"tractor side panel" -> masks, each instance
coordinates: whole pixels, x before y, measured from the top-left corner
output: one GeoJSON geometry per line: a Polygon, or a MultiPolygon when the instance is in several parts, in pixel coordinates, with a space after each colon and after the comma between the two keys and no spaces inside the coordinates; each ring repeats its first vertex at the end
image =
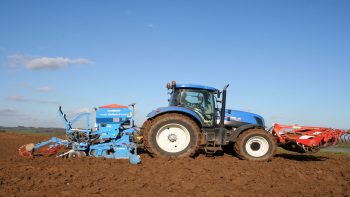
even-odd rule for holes
{"type": "Polygon", "coordinates": [[[256,114],[242,111],[236,110],[226,109],[225,112],[225,125],[228,126],[239,127],[245,124],[251,124],[258,125],[264,127],[265,123],[263,118],[260,116],[256,114]]]}
{"type": "Polygon", "coordinates": [[[245,131],[249,129],[258,128],[262,128],[262,129],[264,128],[258,125],[252,124],[247,124],[239,127],[235,130],[234,130],[230,136],[230,141],[235,142],[239,135],[245,131]]]}

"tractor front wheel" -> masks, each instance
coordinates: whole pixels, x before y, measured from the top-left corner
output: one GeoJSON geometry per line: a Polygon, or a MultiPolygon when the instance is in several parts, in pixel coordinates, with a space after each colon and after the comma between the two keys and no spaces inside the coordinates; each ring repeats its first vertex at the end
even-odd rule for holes
{"type": "Polygon", "coordinates": [[[72,159],[84,157],[86,156],[86,153],[82,151],[71,151],[73,152],[69,152],[68,157],[68,158],[72,158],[72,159]]]}
{"type": "Polygon", "coordinates": [[[196,123],[190,118],[186,116],[181,114],[172,113],[168,114],[162,115],[149,122],[145,125],[144,134],[144,144],[148,152],[150,152],[153,156],[174,157],[180,157],[193,156],[199,148],[200,142],[200,129],[196,123]]]}
{"type": "Polygon", "coordinates": [[[274,141],[273,136],[269,133],[262,129],[254,128],[256,129],[250,129],[246,131],[243,132],[237,139],[234,146],[234,149],[237,155],[240,159],[259,161],[267,161],[271,159],[274,155],[276,150],[276,145],[274,141]]]}

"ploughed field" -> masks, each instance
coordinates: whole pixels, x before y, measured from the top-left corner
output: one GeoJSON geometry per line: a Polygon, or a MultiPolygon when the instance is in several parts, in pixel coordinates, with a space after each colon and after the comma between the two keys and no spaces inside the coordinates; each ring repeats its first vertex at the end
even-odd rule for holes
{"type": "Polygon", "coordinates": [[[0,133],[0,196],[243,196],[350,196],[350,156],[326,153],[311,155],[295,154],[280,150],[271,162],[253,162],[240,160],[228,154],[212,158],[200,155],[195,158],[152,158],[146,154],[141,154],[143,164],[131,165],[128,160],[118,160],[98,158],[65,159],[52,157],[45,157],[23,158],[17,154],[17,150],[20,145],[32,142],[36,143],[51,138],[47,136],[17,134],[11,133],[0,133]]]}

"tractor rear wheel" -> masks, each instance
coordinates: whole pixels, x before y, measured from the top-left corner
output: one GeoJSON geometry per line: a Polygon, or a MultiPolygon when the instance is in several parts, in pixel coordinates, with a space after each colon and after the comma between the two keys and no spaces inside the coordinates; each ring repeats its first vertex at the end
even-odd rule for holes
{"type": "Polygon", "coordinates": [[[234,148],[235,152],[240,159],[259,161],[267,161],[271,159],[274,155],[276,151],[276,145],[272,135],[263,129],[254,128],[243,132],[237,139],[235,143],[234,148]]]}
{"type": "Polygon", "coordinates": [[[147,150],[152,156],[173,157],[182,157],[193,156],[199,148],[200,142],[200,129],[196,123],[190,118],[184,115],[175,113],[172,113],[159,116],[153,120],[148,120],[143,127],[144,141],[144,146],[147,150]]]}

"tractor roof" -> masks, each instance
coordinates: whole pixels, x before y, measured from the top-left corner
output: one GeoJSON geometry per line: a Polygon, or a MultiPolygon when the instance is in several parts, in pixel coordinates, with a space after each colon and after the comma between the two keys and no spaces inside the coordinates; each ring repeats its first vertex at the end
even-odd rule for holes
{"type": "Polygon", "coordinates": [[[200,85],[188,84],[176,84],[175,87],[177,89],[201,89],[210,91],[215,92],[220,90],[217,89],[212,87],[200,85]]]}

